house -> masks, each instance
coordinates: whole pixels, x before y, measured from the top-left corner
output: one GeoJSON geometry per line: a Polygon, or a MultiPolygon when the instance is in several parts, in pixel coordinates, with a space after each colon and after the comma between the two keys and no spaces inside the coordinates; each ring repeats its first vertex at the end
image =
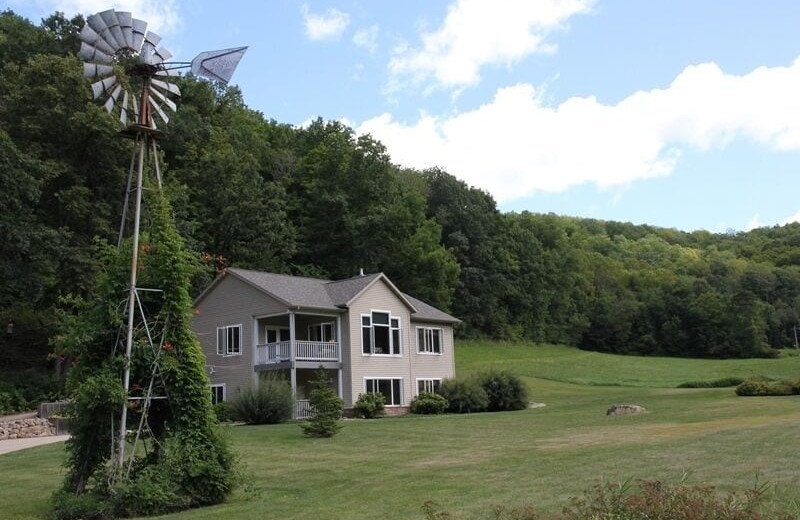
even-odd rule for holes
{"type": "Polygon", "coordinates": [[[228,268],[195,300],[193,324],[206,357],[214,402],[235,399],[243,389],[258,383],[265,373],[276,372],[286,377],[296,397],[295,418],[307,417],[309,384],[320,365],[329,371],[347,410],[363,392],[381,392],[386,398],[388,413],[404,413],[417,393],[435,391],[442,380],[455,376],[453,329],[458,319],[402,292],[382,273],[363,275],[337,281],[300,277],[233,268],[228,268]]]}

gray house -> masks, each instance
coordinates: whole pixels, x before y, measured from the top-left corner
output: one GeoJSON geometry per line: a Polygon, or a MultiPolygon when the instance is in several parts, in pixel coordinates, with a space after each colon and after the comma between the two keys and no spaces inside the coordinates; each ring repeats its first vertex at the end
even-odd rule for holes
{"type": "Polygon", "coordinates": [[[289,380],[296,397],[295,418],[306,417],[309,411],[306,396],[315,370],[321,366],[329,370],[347,409],[351,407],[361,393],[380,392],[385,396],[389,413],[404,413],[415,394],[437,390],[441,380],[455,376],[453,326],[460,320],[402,292],[382,273],[358,276],[344,280],[332,281],[230,268],[215,280],[195,301],[193,325],[204,351],[215,401],[235,399],[244,388],[258,384],[261,374],[278,371],[289,380]]]}

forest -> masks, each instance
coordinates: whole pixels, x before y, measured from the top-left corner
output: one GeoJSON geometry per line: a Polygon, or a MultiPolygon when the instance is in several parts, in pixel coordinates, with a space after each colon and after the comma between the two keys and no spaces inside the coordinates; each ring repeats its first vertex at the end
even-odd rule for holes
{"type": "MultiPolygon", "coordinates": [[[[318,119],[303,127],[284,124],[246,106],[240,90],[182,76],[179,108],[165,127],[161,146],[167,192],[174,208],[176,223],[196,258],[195,295],[227,266],[326,278],[347,278],[360,272],[385,272],[401,289],[460,318],[459,336],[567,344],[590,350],[631,354],[722,358],[775,356],[779,349],[797,348],[797,325],[800,308],[800,224],[720,234],[530,212],[500,212],[492,195],[458,180],[458,173],[434,168],[418,171],[397,166],[381,143],[338,122],[318,119]]],[[[92,299],[100,263],[97,251],[104,242],[116,243],[132,144],[120,136],[118,123],[94,102],[77,53],[82,17],[68,19],[57,12],[37,25],[7,10],[0,13],[0,319],[3,327],[0,363],[6,367],[47,366],[67,323],[69,308],[76,299],[92,299]]]]}

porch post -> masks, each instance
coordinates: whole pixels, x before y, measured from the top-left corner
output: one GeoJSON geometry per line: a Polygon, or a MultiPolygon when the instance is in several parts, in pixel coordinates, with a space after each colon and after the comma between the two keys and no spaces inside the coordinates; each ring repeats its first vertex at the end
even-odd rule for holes
{"type": "MultiPolygon", "coordinates": [[[[342,351],[343,345],[341,331],[341,315],[339,314],[336,318],[336,324],[337,328],[336,335],[336,340],[338,344],[338,362],[342,363],[342,351]]],[[[341,391],[340,394],[341,397],[341,391]]]]}
{"type": "Polygon", "coordinates": [[[294,311],[289,311],[290,351],[290,381],[293,401],[296,403],[296,385],[297,387],[296,379],[295,356],[295,315],[294,311]]]}
{"type": "Polygon", "coordinates": [[[338,370],[338,377],[337,375],[338,381],[338,393],[339,397],[343,398],[343,384],[342,375],[343,371],[340,367],[338,370]]]}

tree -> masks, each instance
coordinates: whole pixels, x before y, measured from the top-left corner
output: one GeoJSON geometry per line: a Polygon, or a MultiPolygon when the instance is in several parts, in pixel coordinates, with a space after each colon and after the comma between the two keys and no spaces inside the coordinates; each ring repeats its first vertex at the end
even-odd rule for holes
{"type": "Polygon", "coordinates": [[[300,426],[305,436],[312,437],[333,437],[341,428],[340,420],[343,408],[343,400],[336,393],[331,385],[331,380],[324,368],[320,367],[316,372],[314,378],[311,382],[312,389],[309,395],[309,402],[313,414],[311,418],[301,423],[300,426]]]}

